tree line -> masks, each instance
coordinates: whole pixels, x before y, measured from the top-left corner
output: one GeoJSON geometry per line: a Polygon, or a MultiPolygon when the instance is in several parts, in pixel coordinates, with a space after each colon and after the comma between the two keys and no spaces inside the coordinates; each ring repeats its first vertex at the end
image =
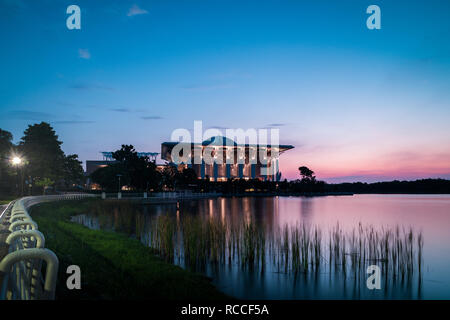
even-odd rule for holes
{"type": "Polygon", "coordinates": [[[93,182],[101,186],[102,189],[106,191],[117,192],[121,186],[126,186],[130,189],[136,191],[153,191],[172,190],[187,189],[193,186],[198,180],[194,170],[189,168],[180,171],[176,165],[170,163],[164,166],[163,170],[158,170],[157,165],[146,156],[139,156],[133,145],[122,145],[122,148],[112,153],[113,160],[108,166],[100,168],[93,172],[90,176],[93,182]]]}
{"type": "Polygon", "coordinates": [[[249,192],[274,193],[274,192],[283,193],[324,192],[325,182],[316,180],[314,172],[305,166],[299,167],[299,172],[301,179],[291,182],[286,180],[281,182],[271,181],[264,181],[257,179],[251,179],[247,180],[235,178],[231,178],[224,182],[219,182],[211,181],[207,175],[205,179],[198,179],[195,171],[190,168],[185,168],[179,169],[174,163],[167,163],[160,171],[155,164],[147,157],[139,157],[137,152],[132,145],[122,145],[122,148],[112,153],[113,160],[108,166],[99,168],[90,175],[92,182],[98,184],[103,191],[116,192],[123,186],[132,191],[163,191],[190,190],[196,192],[218,192],[228,194],[243,194],[249,192]]]}
{"type": "MultiPolygon", "coordinates": [[[[450,193],[450,180],[440,179],[425,179],[413,181],[399,181],[368,183],[357,182],[351,183],[330,184],[316,179],[315,172],[305,166],[298,167],[299,179],[291,181],[264,181],[257,179],[229,179],[224,182],[216,182],[205,179],[198,179],[194,170],[190,168],[185,168],[181,170],[173,163],[167,163],[161,168],[157,168],[156,164],[147,157],[140,157],[132,145],[122,145],[121,149],[112,153],[114,160],[108,166],[100,168],[91,174],[91,180],[100,186],[102,190],[110,192],[117,192],[122,185],[135,192],[150,191],[162,191],[191,190],[195,192],[220,192],[226,194],[266,193],[271,194],[316,194],[341,193],[450,193]]],[[[86,181],[81,162],[76,154],[65,154],[61,148],[62,144],[51,125],[45,122],[29,125],[18,143],[13,144],[13,136],[10,132],[0,129],[0,195],[18,195],[41,194],[46,190],[61,191],[75,191],[86,190],[86,181]],[[13,156],[21,158],[21,163],[14,165],[12,161],[13,156]]]]}
{"type": "Polygon", "coordinates": [[[120,176],[122,186],[127,186],[132,192],[141,191],[164,191],[189,190],[196,192],[217,192],[225,194],[238,195],[252,193],[290,195],[306,195],[352,193],[450,193],[450,180],[438,179],[428,179],[413,181],[398,181],[371,183],[364,183],[360,182],[352,183],[329,184],[316,178],[314,171],[305,166],[298,167],[299,179],[291,181],[286,180],[280,181],[264,181],[257,179],[243,179],[231,178],[224,182],[210,181],[208,176],[204,179],[198,179],[194,170],[190,168],[179,170],[175,164],[167,163],[162,170],[158,170],[156,164],[150,161],[148,157],[139,157],[136,151],[132,145],[122,145],[121,149],[112,153],[114,160],[109,166],[98,169],[91,174],[92,181],[100,186],[104,191],[115,192],[119,191],[118,177],[120,176]]]}

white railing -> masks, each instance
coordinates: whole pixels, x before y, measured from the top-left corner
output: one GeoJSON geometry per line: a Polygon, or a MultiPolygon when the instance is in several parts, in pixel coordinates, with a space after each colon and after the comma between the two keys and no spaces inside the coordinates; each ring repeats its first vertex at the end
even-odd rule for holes
{"type": "Polygon", "coordinates": [[[55,254],[50,250],[45,248],[45,238],[43,234],[38,231],[38,227],[29,214],[28,209],[32,206],[39,203],[62,200],[80,200],[89,197],[96,197],[96,195],[84,194],[66,194],[64,195],[55,195],[28,197],[22,198],[10,204],[0,217],[3,224],[8,226],[8,231],[11,232],[6,239],[6,244],[9,245],[9,253],[0,261],[0,277],[2,280],[0,291],[0,299],[17,300],[54,299],[59,262],[55,254]],[[42,274],[42,261],[46,262],[45,275],[42,274]]]}
{"type": "Polygon", "coordinates": [[[144,192],[136,193],[125,193],[121,192],[117,193],[107,193],[103,192],[99,195],[103,199],[111,199],[134,200],[138,200],[142,199],[148,202],[169,201],[187,200],[194,199],[212,198],[221,196],[221,193],[214,192],[204,193],[200,193],[177,191],[179,192],[164,192],[148,193],[144,192]]]}

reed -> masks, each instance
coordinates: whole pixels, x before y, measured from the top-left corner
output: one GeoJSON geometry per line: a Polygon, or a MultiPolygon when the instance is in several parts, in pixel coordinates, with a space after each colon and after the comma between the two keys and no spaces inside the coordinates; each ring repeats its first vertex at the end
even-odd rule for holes
{"type": "Polygon", "coordinates": [[[152,247],[154,247],[166,261],[172,261],[174,257],[175,249],[174,237],[175,235],[175,225],[170,217],[166,215],[162,215],[164,216],[159,216],[156,220],[155,228],[153,233],[152,242],[152,247]]]}
{"type": "Polygon", "coordinates": [[[317,226],[311,226],[305,223],[300,223],[293,226],[284,225],[267,232],[253,221],[231,221],[226,219],[212,218],[207,219],[197,216],[185,216],[177,220],[166,215],[155,218],[150,244],[167,260],[173,260],[175,256],[188,267],[196,269],[203,268],[208,264],[221,265],[238,265],[242,268],[264,272],[268,269],[285,273],[306,273],[310,271],[318,271],[327,263],[329,268],[345,274],[351,271],[356,275],[364,273],[369,264],[379,264],[385,275],[398,279],[410,278],[413,274],[422,272],[423,256],[423,233],[416,234],[412,228],[388,227],[376,228],[372,226],[364,226],[360,223],[356,228],[344,231],[338,223],[329,230],[328,236],[324,239],[322,229],[317,226]]]}

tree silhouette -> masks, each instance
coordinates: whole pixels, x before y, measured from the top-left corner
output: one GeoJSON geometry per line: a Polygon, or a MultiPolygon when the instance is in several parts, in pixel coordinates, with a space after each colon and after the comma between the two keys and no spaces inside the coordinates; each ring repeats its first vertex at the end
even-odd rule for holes
{"type": "Polygon", "coordinates": [[[308,167],[304,166],[300,166],[298,169],[300,173],[301,178],[302,176],[302,181],[311,182],[311,181],[315,181],[314,171],[310,170],[308,167]]]}
{"type": "Polygon", "coordinates": [[[82,162],[78,158],[78,154],[72,154],[64,157],[64,164],[63,168],[64,172],[63,176],[66,187],[70,187],[73,185],[79,185],[83,183],[84,177],[84,172],[82,166],[82,162]]]}
{"type": "Polygon", "coordinates": [[[64,154],[61,148],[62,142],[58,140],[58,137],[52,127],[47,122],[42,122],[38,124],[30,125],[26,129],[19,145],[19,149],[29,163],[27,167],[28,174],[34,178],[47,178],[56,181],[63,176],[64,154]]]}
{"type": "Polygon", "coordinates": [[[3,130],[0,127],[0,193],[9,193],[13,184],[13,174],[12,169],[8,160],[13,152],[14,150],[14,146],[12,142],[13,136],[9,131],[3,130]]]}
{"type": "Polygon", "coordinates": [[[116,162],[111,164],[106,167],[100,168],[93,172],[91,175],[92,180],[100,185],[104,188],[112,190],[117,189],[118,181],[117,175],[121,175],[121,185],[126,185],[135,190],[139,190],[156,189],[159,185],[160,179],[160,174],[156,169],[156,165],[146,156],[140,157],[132,145],[122,145],[121,149],[111,153],[116,162]]]}

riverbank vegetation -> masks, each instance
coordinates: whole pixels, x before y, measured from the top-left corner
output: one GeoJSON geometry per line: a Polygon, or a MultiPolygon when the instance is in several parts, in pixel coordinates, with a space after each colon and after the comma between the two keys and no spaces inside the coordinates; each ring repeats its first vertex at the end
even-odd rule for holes
{"type": "Polygon", "coordinates": [[[385,276],[393,281],[403,282],[416,276],[420,279],[423,265],[423,236],[421,232],[399,226],[376,228],[370,225],[365,226],[361,224],[349,230],[345,230],[337,225],[328,230],[302,223],[292,226],[272,226],[269,231],[258,225],[252,220],[233,221],[219,217],[204,218],[197,216],[184,215],[176,218],[163,215],[156,218],[152,225],[150,246],[154,248],[169,262],[183,261],[186,266],[194,270],[203,270],[208,264],[239,265],[244,269],[263,273],[267,270],[274,272],[298,275],[322,271],[339,272],[344,275],[351,274],[356,277],[365,277],[367,266],[375,264],[381,268],[385,276]]]}
{"type": "Polygon", "coordinates": [[[60,262],[56,295],[56,299],[171,299],[176,300],[191,299],[226,299],[227,297],[216,289],[207,278],[195,273],[190,272],[164,261],[157,256],[158,252],[148,247],[124,234],[100,230],[93,230],[70,221],[71,216],[87,212],[93,203],[100,200],[90,200],[86,201],[66,201],[46,203],[32,207],[31,215],[38,224],[40,231],[46,236],[46,247],[55,252],[60,262]],[[81,290],[67,290],[66,285],[67,276],[66,271],[68,266],[75,264],[81,268],[81,290]]]}

